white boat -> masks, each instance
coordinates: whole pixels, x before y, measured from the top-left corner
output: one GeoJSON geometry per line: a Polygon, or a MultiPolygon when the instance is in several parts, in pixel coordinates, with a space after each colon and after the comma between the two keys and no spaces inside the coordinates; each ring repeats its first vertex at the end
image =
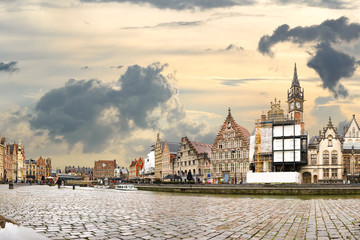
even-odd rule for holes
{"type": "Polygon", "coordinates": [[[138,189],[133,185],[116,185],[115,188],[116,190],[129,191],[137,191],[138,189]]]}

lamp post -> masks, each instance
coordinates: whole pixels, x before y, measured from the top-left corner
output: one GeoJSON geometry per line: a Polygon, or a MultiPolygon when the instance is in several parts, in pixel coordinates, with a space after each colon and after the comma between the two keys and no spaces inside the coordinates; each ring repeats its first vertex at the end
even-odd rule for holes
{"type": "Polygon", "coordinates": [[[354,150],[354,145],[352,145],[352,148],[351,152],[353,165],[352,172],[352,182],[354,183],[355,182],[354,179],[354,171],[355,165],[354,150]]]}

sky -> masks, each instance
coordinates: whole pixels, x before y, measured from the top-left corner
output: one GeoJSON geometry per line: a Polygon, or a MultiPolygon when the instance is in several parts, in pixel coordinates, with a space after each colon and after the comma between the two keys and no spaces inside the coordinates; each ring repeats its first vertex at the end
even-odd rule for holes
{"type": "Polygon", "coordinates": [[[360,14],[360,2],[349,0],[221,0],[65,0],[61,1],[21,0],[1,0],[0,5],[0,137],[6,137],[8,143],[21,141],[25,148],[26,159],[51,158],[53,168],[63,168],[68,165],[93,167],[95,160],[116,160],[118,165],[127,167],[134,158],[145,157],[155,142],[157,133],[165,140],[179,142],[182,136],[188,136],[190,140],[212,144],[230,108],[236,122],[252,132],[256,118],[269,110],[271,101],[280,100],[282,108],[287,112],[287,91],[290,87],[296,62],[299,81],[305,92],[304,118],[306,130],[310,137],[318,133],[327,123],[330,116],[340,131],[354,113],[360,121],[360,14]]]}

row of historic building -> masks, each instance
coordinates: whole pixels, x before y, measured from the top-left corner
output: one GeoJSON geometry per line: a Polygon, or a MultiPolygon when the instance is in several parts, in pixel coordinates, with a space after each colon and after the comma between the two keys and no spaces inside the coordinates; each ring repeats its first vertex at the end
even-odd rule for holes
{"type": "Polygon", "coordinates": [[[5,137],[0,137],[1,141],[0,142],[0,181],[3,182],[12,181],[16,181],[16,179],[20,179],[20,180],[24,179],[24,175],[25,165],[24,167],[25,152],[24,148],[20,140],[20,144],[14,143],[7,143],[5,137]]]}
{"type": "Polygon", "coordinates": [[[51,162],[51,158],[44,159],[41,157],[37,160],[25,160],[25,147],[22,145],[21,140],[17,143],[7,143],[5,137],[1,137],[0,148],[0,182],[24,182],[28,180],[35,180],[40,181],[50,176],[52,171],[51,162]]]}
{"type": "Polygon", "coordinates": [[[245,128],[237,124],[231,113],[230,109],[212,144],[208,144],[192,141],[185,136],[178,142],[172,142],[162,141],[158,133],[156,142],[145,159],[140,158],[132,162],[130,166],[130,178],[135,179],[187,180],[191,179],[196,182],[211,183],[241,183],[246,182],[246,176],[249,171],[258,172],[299,172],[303,183],[340,183],[359,182],[360,162],[360,129],[354,115],[349,123],[345,126],[343,135],[339,135],[338,130],[333,124],[330,118],[318,135],[309,137],[305,130],[304,115],[304,90],[300,85],[295,64],[294,74],[290,88],[287,92],[287,115],[281,107],[281,101],[276,99],[270,103],[270,108],[266,114],[262,114],[255,124],[255,128],[252,134],[245,128]]]}

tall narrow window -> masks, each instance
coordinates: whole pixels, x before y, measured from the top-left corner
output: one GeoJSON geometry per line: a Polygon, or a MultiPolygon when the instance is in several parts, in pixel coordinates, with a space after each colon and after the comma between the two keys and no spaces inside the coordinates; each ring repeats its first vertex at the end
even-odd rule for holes
{"type": "Polygon", "coordinates": [[[333,151],[331,155],[331,164],[333,165],[337,165],[338,155],[336,151],[333,151]]]}
{"type": "Polygon", "coordinates": [[[317,160],[316,162],[317,158],[317,155],[315,154],[311,154],[311,165],[316,165],[317,164],[317,160]]]}
{"type": "Polygon", "coordinates": [[[329,164],[329,152],[327,151],[326,150],[323,154],[323,164],[329,164]]]}

